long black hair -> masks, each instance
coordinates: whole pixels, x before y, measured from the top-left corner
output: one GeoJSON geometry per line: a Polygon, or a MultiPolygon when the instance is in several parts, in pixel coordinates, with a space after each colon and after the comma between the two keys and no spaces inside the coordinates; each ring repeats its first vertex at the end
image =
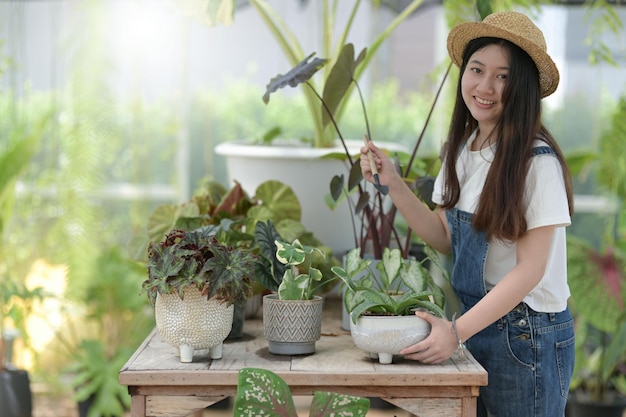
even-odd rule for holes
{"type": "Polygon", "coordinates": [[[488,237],[512,241],[517,239],[526,233],[527,227],[525,216],[524,195],[526,179],[535,141],[539,138],[554,150],[561,165],[569,203],[570,215],[573,211],[573,196],[571,178],[563,155],[558,145],[541,120],[541,100],[538,69],[528,54],[518,46],[506,40],[486,37],[470,41],[464,51],[457,92],[446,148],[444,170],[446,180],[442,208],[453,208],[460,198],[460,185],[456,170],[456,161],[468,138],[478,127],[478,123],[472,116],[462,97],[461,90],[461,81],[470,57],[477,51],[489,45],[499,45],[507,52],[509,63],[509,71],[502,95],[503,111],[494,129],[493,136],[497,138],[495,154],[483,188],[490,191],[481,193],[476,212],[473,217],[473,225],[478,230],[485,231],[488,237]]]}

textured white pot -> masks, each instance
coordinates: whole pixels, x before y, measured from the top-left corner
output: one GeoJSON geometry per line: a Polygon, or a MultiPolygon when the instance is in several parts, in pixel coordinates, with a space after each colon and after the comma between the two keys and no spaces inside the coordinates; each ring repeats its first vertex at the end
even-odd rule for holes
{"type": "Polygon", "coordinates": [[[209,355],[211,359],[221,359],[223,342],[231,331],[233,320],[234,305],[227,306],[227,303],[214,299],[207,300],[196,287],[189,287],[184,290],[184,297],[183,301],[177,294],[158,294],[155,304],[156,327],[162,339],[174,347],[179,349],[181,362],[192,362],[194,350],[209,349],[209,355]]]}
{"type": "Polygon", "coordinates": [[[280,300],[277,294],[270,294],[263,297],[263,314],[264,336],[268,341],[268,349],[270,353],[286,355],[295,355],[310,354],[315,352],[315,342],[321,338],[321,332],[323,297],[316,296],[311,300],[280,300]]]}
{"type": "Polygon", "coordinates": [[[357,319],[356,324],[350,321],[350,328],[353,341],[357,347],[372,354],[378,355],[379,362],[382,364],[388,364],[392,363],[394,353],[397,354],[404,348],[419,342],[427,337],[430,332],[430,324],[426,321],[416,316],[412,315],[410,316],[362,316],[357,319]]]}

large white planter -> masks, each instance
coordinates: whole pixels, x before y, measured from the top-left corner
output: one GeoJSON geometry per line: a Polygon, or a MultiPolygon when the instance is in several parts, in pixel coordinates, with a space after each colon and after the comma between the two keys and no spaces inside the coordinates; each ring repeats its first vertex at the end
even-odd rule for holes
{"type": "Polygon", "coordinates": [[[356,324],[350,321],[350,328],[353,341],[356,346],[365,351],[378,356],[378,359],[381,364],[388,364],[392,363],[394,353],[397,354],[404,348],[412,345],[426,338],[430,333],[430,324],[426,321],[416,316],[412,315],[410,316],[362,316],[358,318],[356,324]]]}
{"type": "MultiPolygon", "coordinates": [[[[226,164],[229,184],[235,180],[240,183],[246,192],[252,194],[260,184],[268,180],[278,180],[290,186],[298,198],[302,208],[302,223],[309,230],[324,244],[332,248],[334,253],[342,253],[355,246],[353,230],[350,221],[350,208],[345,202],[332,211],[326,204],[324,198],[330,191],[330,182],[333,176],[344,173],[347,179],[348,168],[344,162],[334,159],[323,159],[322,157],[332,152],[343,152],[341,148],[331,149],[306,148],[299,146],[258,146],[241,143],[222,143],[215,148],[215,152],[226,157],[226,164]]],[[[355,146],[353,154],[358,154],[359,148],[355,146]]]]}
{"type": "MultiPolygon", "coordinates": [[[[332,248],[334,253],[340,255],[355,247],[354,235],[349,205],[344,201],[333,211],[325,203],[325,196],[330,193],[330,182],[334,175],[343,174],[347,182],[349,171],[347,162],[336,159],[325,159],[329,154],[338,153],[345,155],[344,147],[338,146],[331,148],[307,148],[294,142],[282,146],[272,145],[252,145],[241,142],[228,142],[217,145],[215,149],[216,154],[225,156],[229,184],[235,180],[240,183],[246,192],[253,193],[260,184],[268,180],[278,180],[290,186],[298,198],[302,207],[302,224],[326,245],[332,248]]],[[[358,157],[363,141],[352,140],[347,142],[351,156],[358,157]]],[[[381,145],[388,149],[400,149],[397,145],[386,143],[381,145]]],[[[355,230],[359,230],[359,223],[355,230]]]]}
{"type": "Polygon", "coordinates": [[[184,297],[183,301],[177,294],[157,294],[155,305],[155,316],[157,329],[162,339],[174,347],[180,349],[180,362],[192,362],[195,350],[209,349],[209,355],[211,359],[221,359],[223,342],[230,332],[232,327],[234,306],[215,299],[206,299],[196,287],[189,287],[184,290],[184,297]]]}

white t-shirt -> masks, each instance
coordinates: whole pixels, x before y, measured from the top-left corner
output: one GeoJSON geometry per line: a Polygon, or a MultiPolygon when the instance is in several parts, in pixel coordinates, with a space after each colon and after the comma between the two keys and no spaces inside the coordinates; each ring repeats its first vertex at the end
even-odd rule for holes
{"type": "MultiPolygon", "coordinates": [[[[571,224],[567,197],[560,162],[551,154],[540,154],[532,157],[526,184],[525,198],[527,205],[526,218],[528,229],[551,225],[556,226],[545,273],[540,282],[523,300],[534,310],[540,312],[559,312],[565,310],[570,293],[567,281],[566,237],[565,227],[571,224]]],[[[459,210],[474,213],[485,182],[487,173],[494,156],[494,146],[478,151],[470,151],[475,136],[474,132],[460,154],[456,166],[461,188],[460,198],[456,206],[459,210]]],[[[492,240],[489,245],[484,274],[486,289],[491,290],[516,264],[516,243],[492,240]]],[[[444,178],[442,169],[436,179],[432,199],[437,204],[443,204],[444,178]]],[[[538,140],[535,146],[547,146],[544,142],[538,140]]]]}

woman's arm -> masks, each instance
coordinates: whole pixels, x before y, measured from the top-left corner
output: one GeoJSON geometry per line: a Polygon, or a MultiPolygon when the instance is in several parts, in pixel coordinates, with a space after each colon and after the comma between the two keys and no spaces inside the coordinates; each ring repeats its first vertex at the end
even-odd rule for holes
{"type": "Polygon", "coordinates": [[[373,182],[373,177],[367,152],[372,151],[381,184],[389,186],[389,196],[408,224],[412,231],[430,246],[444,254],[450,252],[450,236],[444,210],[438,209],[432,211],[414,194],[396,170],[391,160],[375,145],[370,140],[369,147],[362,146],[360,164],[364,178],[368,181],[373,182]]]}
{"type": "MultiPolygon", "coordinates": [[[[458,336],[464,342],[472,336],[502,317],[514,308],[540,281],[544,275],[551,247],[555,226],[546,226],[530,230],[527,234],[517,241],[517,263],[509,273],[484,297],[472,308],[456,320],[458,336]]],[[[448,320],[435,317],[427,313],[415,313],[430,322],[432,326],[431,333],[425,340],[407,348],[401,352],[405,357],[421,361],[425,363],[437,363],[448,359],[459,345],[451,329],[451,324],[448,320]]]]}

